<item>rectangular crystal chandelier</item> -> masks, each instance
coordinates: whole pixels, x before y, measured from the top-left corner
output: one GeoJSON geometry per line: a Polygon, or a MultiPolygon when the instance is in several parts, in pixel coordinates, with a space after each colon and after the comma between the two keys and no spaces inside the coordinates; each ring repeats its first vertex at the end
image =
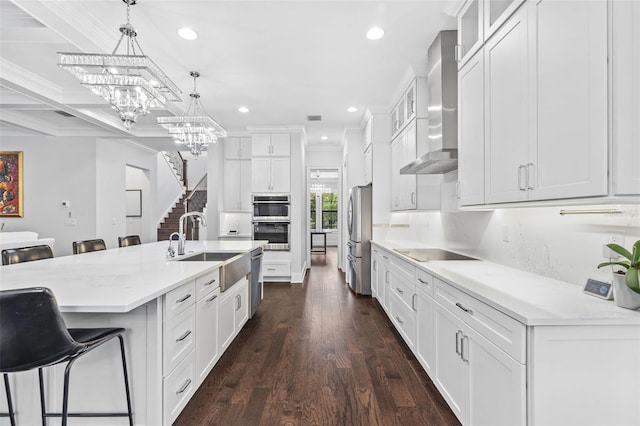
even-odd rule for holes
{"type": "Polygon", "coordinates": [[[82,85],[111,104],[114,109],[119,113],[126,129],[130,129],[140,115],[146,115],[150,109],[164,109],[168,101],[175,102],[181,101],[181,91],[151,59],[145,55],[136,39],[137,34],[134,28],[130,23],[130,6],[136,4],[136,0],[123,0],[127,5],[127,23],[120,26],[121,36],[112,54],[77,53],[59,52],[60,60],[59,66],[67,70],[77,77],[82,85]],[[115,54],[125,38],[126,54],[115,54]]]}
{"type": "Polygon", "coordinates": [[[157,123],[168,131],[174,138],[177,143],[186,145],[194,156],[199,156],[202,151],[206,150],[208,144],[216,142],[218,138],[223,138],[227,136],[226,130],[211,117],[206,112],[200,104],[200,96],[196,89],[196,80],[200,75],[197,71],[193,71],[189,74],[194,78],[194,89],[190,96],[191,100],[183,115],[179,116],[166,116],[157,118],[157,123]]]}

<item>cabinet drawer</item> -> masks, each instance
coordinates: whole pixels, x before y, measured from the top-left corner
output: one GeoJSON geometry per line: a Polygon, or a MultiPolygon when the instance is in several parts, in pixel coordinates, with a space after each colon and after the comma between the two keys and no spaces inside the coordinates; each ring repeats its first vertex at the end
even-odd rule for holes
{"type": "Polygon", "coordinates": [[[402,301],[400,299],[395,292],[391,293],[390,310],[390,314],[393,322],[399,332],[409,347],[413,350],[416,336],[416,312],[411,309],[402,301]]]}
{"type": "Polygon", "coordinates": [[[216,270],[196,278],[195,282],[197,298],[195,298],[199,301],[205,296],[216,288],[219,288],[220,283],[219,276],[219,269],[216,270]]]}
{"type": "Polygon", "coordinates": [[[172,424],[178,416],[196,390],[195,385],[195,372],[194,353],[186,358],[172,374],[164,379],[163,384],[164,414],[165,424],[172,424]]]}
{"type": "Polygon", "coordinates": [[[432,297],[434,296],[434,277],[430,274],[420,268],[416,268],[416,288],[421,290],[428,295],[432,297]]]}
{"type": "Polygon", "coordinates": [[[169,320],[164,324],[163,335],[164,357],[163,355],[164,373],[165,377],[194,349],[195,343],[196,305],[192,304],[191,306],[184,310],[179,314],[169,320]]]}
{"type": "Polygon", "coordinates": [[[415,287],[413,279],[409,280],[405,275],[399,275],[397,270],[395,270],[392,266],[391,271],[391,280],[390,287],[393,293],[409,308],[413,309],[414,305],[414,301],[415,287]]]}
{"type": "Polygon", "coordinates": [[[485,338],[500,348],[520,363],[525,363],[526,359],[525,345],[526,341],[526,328],[522,323],[459,290],[437,278],[434,278],[435,286],[435,299],[453,313],[474,329],[485,338]]]}
{"type": "Polygon", "coordinates": [[[195,303],[195,282],[191,281],[165,294],[165,321],[172,317],[174,317],[188,307],[195,303]]]}
{"type": "Polygon", "coordinates": [[[286,277],[290,276],[290,263],[263,263],[262,269],[264,277],[286,277]]]}

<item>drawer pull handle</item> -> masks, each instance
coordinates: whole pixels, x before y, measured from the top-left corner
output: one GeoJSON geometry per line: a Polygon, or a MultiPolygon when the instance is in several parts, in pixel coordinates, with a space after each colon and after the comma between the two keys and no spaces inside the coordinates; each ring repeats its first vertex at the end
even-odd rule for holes
{"type": "Polygon", "coordinates": [[[275,268],[267,268],[268,271],[274,271],[277,269],[275,268]]]}
{"type": "Polygon", "coordinates": [[[428,285],[430,284],[428,282],[423,280],[422,278],[418,278],[418,281],[423,284],[428,285]]]}
{"type": "Polygon", "coordinates": [[[455,305],[459,308],[465,312],[469,314],[473,314],[473,311],[470,309],[465,307],[459,302],[458,301],[455,305]]]}
{"type": "Polygon", "coordinates": [[[386,260],[388,260],[388,257],[384,255],[382,257],[386,260]]]}
{"type": "Polygon", "coordinates": [[[468,340],[469,340],[468,336],[463,336],[461,340],[461,349],[460,353],[461,359],[465,362],[469,362],[468,353],[468,340]],[[465,339],[467,342],[466,346],[465,344],[465,339]],[[465,352],[465,348],[467,348],[466,350],[465,352]]]}
{"type": "Polygon", "coordinates": [[[177,304],[182,303],[191,297],[191,294],[188,294],[186,295],[182,298],[177,300],[176,303],[177,304]]]}
{"type": "Polygon", "coordinates": [[[207,299],[207,302],[210,302],[214,300],[219,296],[217,295],[215,295],[209,299],[207,299]]]}
{"type": "Polygon", "coordinates": [[[177,391],[176,392],[177,395],[184,393],[191,383],[192,382],[191,379],[187,379],[180,389],[177,391]]]}
{"type": "Polygon", "coordinates": [[[397,287],[396,286],[396,291],[397,289],[398,293],[403,294],[404,292],[401,288],[397,287]]]}
{"type": "Polygon", "coordinates": [[[192,332],[191,330],[187,330],[183,335],[176,339],[176,342],[180,342],[185,340],[188,336],[192,334],[192,332]]]}
{"type": "Polygon", "coordinates": [[[399,316],[395,316],[395,317],[399,324],[402,324],[400,325],[404,324],[404,323],[399,316]]]}
{"type": "Polygon", "coordinates": [[[214,279],[204,284],[206,286],[208,286],[213,284],[218,280],[214,279]]]}

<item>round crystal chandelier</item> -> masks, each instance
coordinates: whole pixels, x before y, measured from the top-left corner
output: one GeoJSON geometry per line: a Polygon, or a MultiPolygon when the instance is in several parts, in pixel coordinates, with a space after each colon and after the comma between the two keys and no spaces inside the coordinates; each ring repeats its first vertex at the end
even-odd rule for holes
{"type": "Polygon", "coordinates": [[[200,103],[200,95],[197,91],[196,80],[201,74],[196,71],[191,71],[189,76],[193,77],[194,83],[193,92],[189,95],[191,99],[187,108],[181,116],[165,117],[158,117],[157,121],[159,125],[168,130],[170,135],[174,137],[176,143],[182,144],[189,148],[190,152],[197,157],[206,149],[209,143],[215,143],[219,137],[227,137],[226,130],[221,126],[211,117],[206,112],[200,103]]]}
{"type": "Polygon", "coordinates": [[[110,103],[119,114],[125,128],[129,131],[137,120],[139,116],[148,114],[150,109],[163,109],[168,101],[181,101],[180,95],[181,91],[149,57],[145,55],[137,40],[137,33],[135,29],[130,23],[130,7],[136,4],[138,0],[122,0],[127,6],[127,22],[118,28],[121,34],[118,43],[111,54],[92,54],[59,52],[60,58],[59,66],[69,71],[79,79],[81,84],[110,103]],[[126,46],[126,53],[117,55],[118,50],[122,45],[126,46]]]}

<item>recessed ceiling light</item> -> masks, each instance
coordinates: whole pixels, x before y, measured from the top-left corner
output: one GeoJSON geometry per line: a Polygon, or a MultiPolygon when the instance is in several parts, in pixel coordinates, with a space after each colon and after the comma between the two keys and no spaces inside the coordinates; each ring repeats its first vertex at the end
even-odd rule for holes
{"type": "Polygon", "coordinates": [[[370,40],[377,40],[383,37],[384,36],[384,32],[381,28],[377,27],[373,27],[366,33],[366,37],[370,40]]]}
{"type": "Polygon", "coordinates": [[[179,36],[187,40],[194,40],[198,38],[198,34],[193,30],[187,27],[183,27],[185,28],[180,28],[178,31],[179,36]]]}
{"type": "Polygon", "coordinates": [[[349,112],[356,112],[359,110],[356,107],[352,106],[350,107],[348,107],[347,110],[349,112]]]}
{"type": "Polygon", "coordinates": [[[249,111],[248,107],[242,106],[238,108],[238,111],[242,113],[248,113],[249,111]]]}
{"type": "Polygon", "coordinates": [[[321,139],[324,141],[328,140],[328,137],[326,136],[321,136],[321,139]]]}

